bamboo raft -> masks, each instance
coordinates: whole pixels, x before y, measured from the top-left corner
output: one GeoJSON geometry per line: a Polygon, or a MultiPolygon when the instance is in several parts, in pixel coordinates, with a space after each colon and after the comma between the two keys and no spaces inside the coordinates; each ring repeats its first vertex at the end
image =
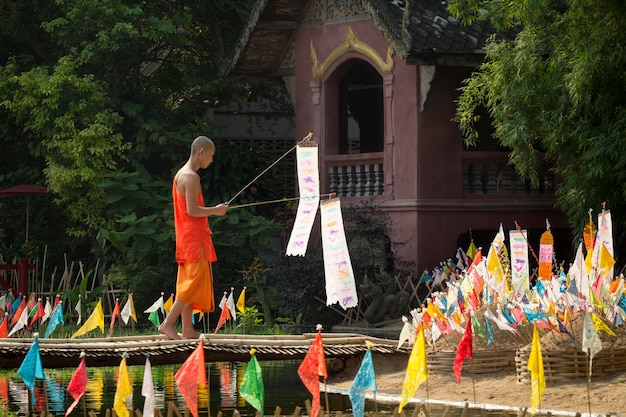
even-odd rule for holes
{"type": "MultiPolygon", "coordinates": [[[[47,339],[39,338],[39,350],[44,368],[58,368],[75,367],[79,362],[80,353],[84,351],[88,366],[93,367],[119,365],[122,355],[127,354],[127,365],[143,365],[148,354],[153,365],[176,364],[184,362],[197,345],[198,340],[170,340],[161,335],[70,339],[47,339]]],[[[256,335],[204,334],[205,361],[210,362],[233,361],[248,361],[250,357],[250,349],[255,348],[257,360],[294,360],[303,359],[317,333],[307,333],[299,335],[256,335]]],[[[344,358],[362,354],[367,350],[366,341],[373,343],[372,351],[376,353],[389,354],[410,354],[410,348],[404,347],[397,348],[397,341],[355,334],[337,333],[324,333],[322,336],[326,358],[344,358]]],[[[0,339],[0,368],[19,368],[33,342],[33,338],[0,339]]]]}

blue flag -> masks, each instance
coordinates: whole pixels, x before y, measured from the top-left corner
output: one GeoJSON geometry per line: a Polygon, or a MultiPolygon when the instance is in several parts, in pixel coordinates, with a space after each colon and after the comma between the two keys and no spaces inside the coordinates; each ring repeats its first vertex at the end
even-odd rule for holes
{"type": "Polygon", "coordinates": [[[55,329],[59,323],[63,325],[64,323],[63,315],[62,310],[63,310],[62,306],[62,302],[59,302],[55,307],[50,317],[48,325],[46,329],[45,338],[48,338],[55,329]]]}
{"type": "Polygon", "coordinates": [[[488,345],[494,342],[494,337],[491,326],[488,319],[485,318],[485,326],[487,330],[488,335],[488,339],[487,343],[488,345]]]}
{"type": "Polygon", "coordinates": [[[21,303],[23,296],[20,294],[17,299],[15,299],[11,305],[11,312],[13,313],[17,310],[21,303]]]}
{"type": "Polygon", "coordinates": [[[377,393],[377,388],[373,364],[371,349],[368,349],[363,358],[360,369],[358,371],[352,384],[349,389],[349,396],[352,406],[354,417],[363,417],[364,411],[365,390],[369,389],[377,393]]]}
{"type": "Polygon", "coordinates": [[[620,308],[626,312],[626,296],[623,294],[622,293],[617,303],[620,308]]]}
{"type": "Polygon", "coordinates": [[[574,296],[578,297],[578,291],[576,283],[576,279],[572,278],[570,283],[566,290],[566,292],[574,296]]]}
{"type": "Polygon", "coordinates": [[[43,379],[44,377],[43,369],[39,350],[38,335],[35,333],[35,338],[20,367],[18,370],[18,375],[20,376],[31,392],[34,402],[34,392],[35,378],[43,379]]]}

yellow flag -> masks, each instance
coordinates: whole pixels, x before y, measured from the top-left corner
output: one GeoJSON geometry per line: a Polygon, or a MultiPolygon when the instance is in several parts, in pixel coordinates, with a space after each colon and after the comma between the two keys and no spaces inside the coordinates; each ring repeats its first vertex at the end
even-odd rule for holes
{"type": "Polygon", "coordinates": [[[612,336],[616,336],[617,335],[595,314],[590,314],[593,320],[594,328],[598,331],[603,331],[608,334],[612,336]]]}
{"type": "Polygon", "coordinates": [[[129,294],[128,297],[129,307],[130,305],[131,316],[135,322],[135,323],[137,322],[137,318],[135,308],[133,299],[132,294],[129,294]]]}
{"type": "Polygon", "coordinates": [[[615,263],[613,256],[612,256],[604,243],[602,243],[599,259],[599,268],[602,272],[603,276],[608,274],[615,263]]]}
{"type": "Polygon", "coordinates": [[[445,317],[438,306],[437,306],[432,302],[428,302],[427,309],[426,309],[430,317],[433,318],[438,317],[442,319],[445,319],[445,317]]]}
{"type": "Polygon", "coordinates": [[[100,328],[102,333],[104,333],[104,316],[102,306],[102,302],[100,299],[94,310],[90,316],[85,322],[71,337],[72,339],[79,336],[83,335],[92,330],[98,327],[100,328]]]}
{"type": "Polygon", "coordinates": [[[172,308],[173,304],[173,295],[170,295],[170,296],[164,304],[163,307],[166,314],[167,315],[172,308]]]}
{"type": "Polygon", "coordinates": [[[400,413],[409,400],[414,394],[420,384],[428,379],[428,372],[426,356],[426,348],[424,335],[422,325],[420,328],[416,340],[409,358],[399,406],[398,411],[400,413]]]}
{"type": "Polygon", "coordinates": [[[596,311],[602,311],[609,308],[609,306],[602,301],[595,293],[594,289],[590,287],[589,293],[591,301],[596,311]]]}
{"type": "Polygon", "coordinates": [[[128,409],[126,405],[126,400],[129,395],[132,395],[132,390],[129,376],[126,364],[126,358],[124,357],[121,362],[119,368],[117,386],[114,399],[114,409],[118,416],[123,417],[129,417],[129,413],[128,409]]]}
{"type": "Polygon", "coordinates": [[[588,274],[591,270],[593,265],[592,266],[593,258],[593,250],[591,250],[587,252],[587,256],[585,257],[585,261],[584,263],[588,274]]]}
{"type": "Polygon", "coordinates": [[[546,385],[540,341],[536,325],[534,326],[532,344],[527,366],[531,375],[531,408],[532,406],[531,415],[535,413],[536,410],[539,406],[545,390],[546,385]]]}
{"type": "Polygon", "coordinates": [[[236,306],[238,311],[242,313],[246,312],[245,311],[245,293],[246,287],[244,287],[238,298],[236,306]]]}
{"type": "Polygon", "coordinates": [[[467,255],[472,261],[476,255],[478,251],[477,248],[474,243],[473,239],[472,239],[468,248],[466,252],[467,255]]]}

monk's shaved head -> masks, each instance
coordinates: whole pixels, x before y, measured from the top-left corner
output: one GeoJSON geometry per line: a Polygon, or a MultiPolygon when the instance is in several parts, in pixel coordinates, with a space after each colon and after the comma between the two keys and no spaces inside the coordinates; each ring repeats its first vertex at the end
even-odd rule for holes
{"type": "Polygon", "coordinates": [[[191,146],[191,153],[193,154],[197,153],[200,149],[206,148],[215,149],[215,146],[212,140],[205,136],[198,136],[193,142],[191,146]]]}

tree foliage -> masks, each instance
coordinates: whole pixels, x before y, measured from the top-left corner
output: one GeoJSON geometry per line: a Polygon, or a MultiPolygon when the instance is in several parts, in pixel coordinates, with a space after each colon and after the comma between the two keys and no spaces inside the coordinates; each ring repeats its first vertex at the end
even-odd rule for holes
{"type": "MultiPolygon", "coordinates": [[[[231,101],[244,101],[275,94],[273,87],[230,83],[222,77],[221,70],[233,51],[254,0],[165,1],[109,0],[23,0],[3,2],[0,6],[0,142],[3,152],[0,156],[0,187],[27,182],[47,185],[54,193],[57,205],[62,208],[65,219],[57,219],[71,237],[87,240],[98,258],[115,247],[126,262],[157,263],[172,259],[173,250],[170,199],[172,174],[188,158],[190,141],[199,134],[214,136],[220,132],[208,116],[212,108],[231,101]]],[[[229,174],[229,179],[239,186],[252,175],[241,166],[238,171],[229,174]]],[[[221,189],[206,202],[216,204],[231,191],[221,189]]],[[[215,166],[220,168],[219,155],[226,159],[227,147],[219,148],[215,166]]],[[[215,181],[204,190],[216,191],[215,181]]],[[[113,255],[108,262],[119,262],[113,255]]]]}
{"type": "Polygon", "coordinates": [[[626,160],[623,156],[626,149],[626,97],[623,93],[626,87],[626,4],[607,0],[516,0],[505,2],[486,0],[450,0],[449,11],[466,22],[488,21],[500,30],[513,36],[493,36],[487,44],[485,63],[464,83],[458,103],[456,119],[460,124],[466,143],[471,145],[479,141],[476,125],[481,108],[487,108],[495,130],[494,137],[510,151],[510,161],[522,176],[538,187],[545,169],[551,169],[555,175],[557,205],[566,214],[575,233],[581,233],[589,209],[599,210],[604,202],[612,212],[618,241],[624,243],[626,228],[626,160]]]}

